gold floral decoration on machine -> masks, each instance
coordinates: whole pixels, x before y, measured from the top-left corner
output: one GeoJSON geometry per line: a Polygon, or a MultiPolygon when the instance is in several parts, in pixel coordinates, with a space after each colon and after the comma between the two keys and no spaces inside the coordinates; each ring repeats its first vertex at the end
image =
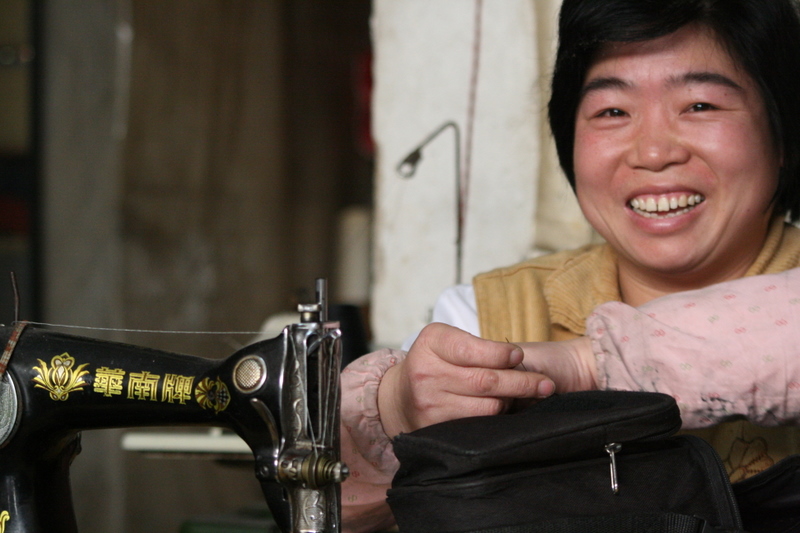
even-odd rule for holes
{"type": "Polygon", "coordinates": [[[213,380],[205,378],[197,384],[195,391],[196,399],[199,405],[205,409],[211,409],[218,413],[226,409],[229,403],[231,398],[229,390],[226,384],[219,378],[213,380]]]}
{"type": "Polygon", "coordinates": [[[33,378],[36,388],[42,388],[50,392],[50,397],[57,401],[64,401],[68,399],[70,393],[88,385],[83,376],[90,373],[85,368],[89,364],[84,364],[75,368],[76,360],[66,352],[52,358],[49,369],[46,362],[38,359],[41,367],[35,365],[34,369],[39,375],[33,378]]]}
{"type": "Polygon", "coordinates": [[[10,519],[10,515],[8,511],[3,511],[1,512],[0,513],[0,533],[4,533],[5,532],[6,522],[10,519]]]}

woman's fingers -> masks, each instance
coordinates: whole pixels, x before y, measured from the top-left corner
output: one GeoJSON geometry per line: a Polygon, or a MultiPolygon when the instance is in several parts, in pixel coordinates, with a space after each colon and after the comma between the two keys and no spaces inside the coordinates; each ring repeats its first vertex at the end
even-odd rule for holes
{"type": "Polygon", "coordinates": [[[462,330],[443,324],[433,323],[423,329],[411,350],[415,348],[436,354],[439,358],[454,365],[463,367],[502,368],[513,368],[522,362],[524,354],[521,348],[513,344],[490,341],[476,337],[462,330]]]}
{"type": "Polygon", "coordinates": [[[385,431],[391,436],[429,425],[457,418],[498,414],[506,410],[514,398],[541,398],[553,393],[555,387],[551,380],[541,374],[515,369],[522,361],[523,353],[519,346],[483,340],[455,328],[434,323],[424,329],[403,362],[389,370],[382,380],[379,391],[379,408],[385,431]]]}

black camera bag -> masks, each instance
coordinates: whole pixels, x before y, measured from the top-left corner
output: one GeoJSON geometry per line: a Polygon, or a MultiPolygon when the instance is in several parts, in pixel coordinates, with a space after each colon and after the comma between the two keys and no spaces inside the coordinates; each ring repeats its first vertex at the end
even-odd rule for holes
{"type": "MultiPolygon", "coordinates": [[[[693,436],[675,436],[682,423],[674,398],[663,394],[619,391],[590,391],[557,395],[512,414],[455,420],[400,435],[394,441],[394,451],[401,463],[387,498],[402,533],[712,533],[745,531],[735,495],[719,456],[706,442],[693,436]]],[[[762,487],[753,482],[745,491],[757,496],[762,487]]],[[[798,472],[789,468],[784,476],[794,482],[798,472]]]]}

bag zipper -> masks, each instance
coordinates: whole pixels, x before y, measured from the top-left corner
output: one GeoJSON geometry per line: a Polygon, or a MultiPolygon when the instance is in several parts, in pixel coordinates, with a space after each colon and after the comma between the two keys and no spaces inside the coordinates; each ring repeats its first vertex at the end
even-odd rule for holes
{"type": "Polygon", "coordinates": [[[616,464],[616,453],[620,452],[622,448],[622,444],[618,443],[610,443],[605,445],[604,450],[609,454],[610,460],[610,467],[611,489],[614,494],[619,494],[619,487],[616,464]]]}

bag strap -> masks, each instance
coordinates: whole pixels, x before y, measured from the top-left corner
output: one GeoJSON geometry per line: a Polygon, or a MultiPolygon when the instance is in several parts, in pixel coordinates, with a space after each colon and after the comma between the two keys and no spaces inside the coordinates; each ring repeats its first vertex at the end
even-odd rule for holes
{"type": "Polygon", "coordinates": [[[699,518],[672,513],[654,514],[613,515],[594,517],[578,517],[543,523],[499,527],[464,533],[746,533],[740,530],[727,530],[719,529],[699,518]]]}

